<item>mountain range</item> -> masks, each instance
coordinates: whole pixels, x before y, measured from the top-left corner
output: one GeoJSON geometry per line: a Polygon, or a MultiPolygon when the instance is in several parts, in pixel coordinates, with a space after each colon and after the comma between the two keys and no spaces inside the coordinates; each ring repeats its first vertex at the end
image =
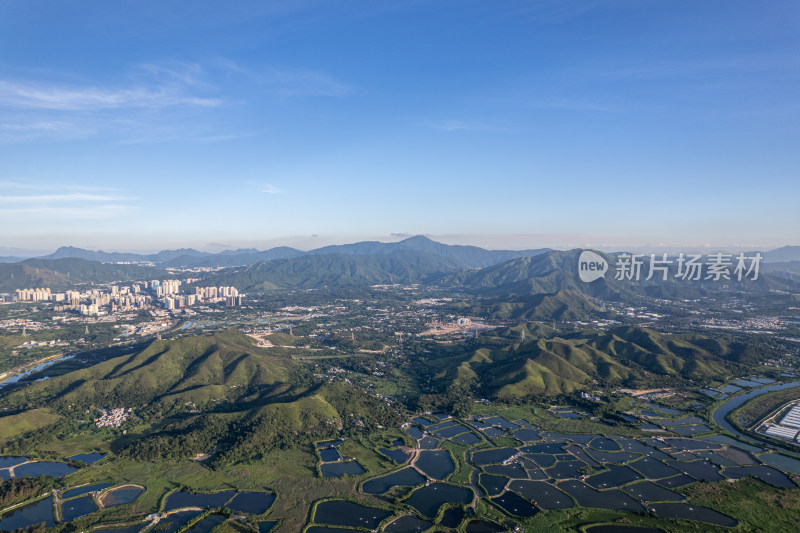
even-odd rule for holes
{"type": "MultiPolygon", "coordinates": [[[[370,255],[387,254],[397,250],[410,250],[432,253],[459,261],[467,268],[481,268],[516,258],[533,256],[551,250],[547,248],[524,250],[489,250],[474,246],[448,245],[436,242],[420,234],[397,242],[366,241],[349,244],[327,246],[307,251],[284,246],[263,250],[248,248],[228,250],[216,253],[204,252],[189,248],[162,251],[152,254],[95,251],[69,246],[62,246],[52,253],[38,258],[45,259],[78,258],[109,263],[128,262],[148,262],[160,267],[218,267],[243,266],[257,262],[278,259],[286,259],[303,255],[336,254],[359,255],[370,255]]],[[[800,260],[800,246],[785,246],[761,253],[766,263],[780,263],[800,260]]],[[[0,256],[0,263],[20,262],[27,257],[16,256],[0,256]]]]}
{"type": "Polygon", "coordinates": [[[106,283],[118,281],[127,281],[157,279],[168,277],[169,273],[163,270],[136,265],[103,263],[79,258],[61,258],[59,259],[29,259],[15,263],[0,263],[0,292],[12,292],[18,289],[46,287],[55,290],[62,290],[86,283],[106,283]]]}
{"type": "MultiPolygon", "coordinates": [[[[95,251],[68,246],[61,247],[53,253],[39,258],[48,259],[77,258],[108,263],[131,262],[148,262],[162,268],[173,267],[220,267],[243,266],[258,262],[279,259],[286,259],[307,255],[339,254],[344,255],[385,255],[400,250],[408,250],[434,254],[456,261],[466,268],[480,268],[518,257],[535,255],[550,250],[545,248],[529,250],[488,250],[474,246],[452,245],[442,244],[420,235],[397,242],[366,241],[350,244],[327,246],[305,252],[291,247],[278,247],[266,250],[248,249],[227,250],[217,253],[202,252],[189,248],[163,251],[153,254],[147,254],[95,251]]],[[[14,262],[21,258],[15,257],[0,258],[0,262],[14,262]]]]}
{"type": "Polygon", "coordinates": [[[489,397],[509,400],[526,396],[562,394],[591,387],[593,383],[643,385],[662,378],[706,379],[724,374],[744,363],[751,362],[763,356],[763,347],[752,346],[727,336],[712,339],[701,335],[660,333],[646,328],[623,326],[607,331],[585,330],[570,332],[549,331],[534,324],[521,324],[499,333],[504,337],[512,337],[519,341],[497,346],[487,340],[485,346],[468,351],[464,346],[453,347],[450,354],[438,357],[431,362],[433,374],[447,386],[469,383],[480,384],[479,391],[489,397]]]}
{"type": "MultiPolygon", "coordinates": [[[[582,320],[589,316],[599,317],[608,316],[601,301],[627,302],[643,297],[671,299],[696,299],[726,291],[756,294],[796,293],[800,288],[800,262],[771,263],[765,266],[757,281],[740,282],[684,281],[674,279],[674,264],[667,280],[636,281],[616,280],[614,274],[615,255],[600,253],[610,266],[607,275],[590,283],[581,282],[576,271],[581,250],[489,251],[474,247],[445,245],[420,236],[395,243],[368,242],[328,247],[305,253],[288,248],[274,249],[275,258],[241,266],[229,267],[207,274],[197,283],[206,286],[233,286],[245,293],[285,289],[356,288],[382,284],[420,284],[469,292],[478,297],[464,312],[504,320],[582,320]],[[277,257],[297,253],[292,257],[277,257]]],[[[135,280],[164,279],[175,275],[166,270],[130,264],[105,263],[78,258],[30,259],[16,263],[0,263],[0,292],[12,292],[17,289],[39,287],[61,290],[87,282],[103,283],[135,280]]],[[[252,259],[268,252],[236,250],[213,256],[235,259],[248,256],[252,259]]],[[[165,264],[192,256],[185,250],[160,253],[165,264]]],[[[646,262],[641,271],[647,274],[646,262]]]]}

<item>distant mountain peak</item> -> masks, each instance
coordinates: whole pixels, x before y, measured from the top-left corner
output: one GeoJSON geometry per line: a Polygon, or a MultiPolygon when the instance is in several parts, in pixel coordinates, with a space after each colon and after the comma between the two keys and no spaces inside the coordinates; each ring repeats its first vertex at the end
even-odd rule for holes
{"type": "Polygon", "coordinates": [[[402,243],[415,243],[417,242],[426,243],[443,244],[435,241],[424,235],[421,234],[419,235],[412,236],[397,242],[402,243]]]}

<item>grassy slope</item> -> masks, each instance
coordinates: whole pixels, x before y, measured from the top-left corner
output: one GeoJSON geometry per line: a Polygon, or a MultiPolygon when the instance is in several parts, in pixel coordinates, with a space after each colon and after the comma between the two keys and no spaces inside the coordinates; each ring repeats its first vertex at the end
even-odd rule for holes
{"type": "Polygon", "coordinates": [[[50,404],[63,406],[68,405],[117,407],[120,401],[136,402],[140,398],[140,405],[162,399],[180,402],[190,401],[201,404],[223,399],[236,387],[252,385],[269,385],[286,380],[289,363],[288,357],[276,357],[254,347],[248,337],[233,331],[209,337],[188,337],[173,341],[155,341],[139,353],[113,358],[98,364],[41,382],[31,384],[21,390],[11,392],[3,400],[3,404],[15,406],[50,404]]]}
{"type": "Polygon", "coordinates": [[[48,409],[32,409],[18,414],[4,416],[0,416],[0,439],[5,440],[15,437],[29,431],[49,426],[57,422],[61,417],[48,409]]]}
{"type": "MultiPolygon", "coordinates": [[[[539,394],[553,395],[583,389],[598,383],[614,384],[630,378],[644,379],[649,374],[697,379],[723,374],[728,362],[704,348],[705,338],[691,338],[662,334],[644,328],[619,328],[610,332],[587,331],[544,338],[527,337],[523,343],[489,339],[484,347],[468,352],[452,350],[432,361],[437,378],[450,382],[479,380],[484,395],[489,392],[501,398],[515,398],[539,394]]],[[[511,328],[502,334],[516,337],[521,328],[511,328]]],[[[718,351],[725,357],[728,349],[722,346],[718,351]]]]}

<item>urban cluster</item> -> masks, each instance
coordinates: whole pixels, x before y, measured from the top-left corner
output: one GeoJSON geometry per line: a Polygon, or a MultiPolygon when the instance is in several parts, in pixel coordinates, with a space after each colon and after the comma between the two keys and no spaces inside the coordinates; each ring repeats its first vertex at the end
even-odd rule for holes
{"type": "Polygon", "coordinates": [[[112,285],[104,288],[94,288],[83,291],[71,290],[63,292],[52,292],[50,288],[19,289],[11,301],[24,302],[52,302],[56,304],[54,311],[75,311],[83,315],[99,315],[135,309],[145,309],[157,304],[168,310],[190,307],[198,303],[223,303],[229,306],[238,306],[242,304],[243,299],[236,288],[223,286],[219,287],[194,287],[194,293],[181,294],[181,290],[196,279],[178,280],[173,279],[137,282],[127,286],[112,285]]]}
{"type": "Polygon", "coordinates": [[[169,280],[173,282],[177,281],[178,285],[172,283],[168,291],[165,291],[161,301],[165,309],[172,309],[190,307],[198,303],[223,303],[228,306],[241,306],[243,299],[236,288],[228,286],[213,287],[195,287],[195,294],[179,294],[180,281],[174,280],[169,280]]]}
{"type": "Polygon", "coordinates": [[[132,412],[132,408],[116,408],[109,410],[101,409],[101,416],[93,420],[97,428],[106,427],[111,427],[118,428],[124,423],[132,412]]]}

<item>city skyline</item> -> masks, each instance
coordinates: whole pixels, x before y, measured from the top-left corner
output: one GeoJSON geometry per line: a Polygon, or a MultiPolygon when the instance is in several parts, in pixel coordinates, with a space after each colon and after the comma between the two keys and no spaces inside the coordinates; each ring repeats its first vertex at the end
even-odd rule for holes
{"type": "Polygon", "coordinates": [[[533,248],[714,247],[765,249],[797,244],[800,157],[793,141],[800,136],[798,5],[786,1],[758,7],[747,2],[671,3],[501,2],[398,2],[390,6],[361,2],[240,3],[234,8],[204,1],[166,6],[153,2],[50,4],[34,1],[0,6],[0,257],[23,252],[50,253],[62,244],[109,251],[154,251],[185,246],[209,251],[289,245],[301,249],[366,240],[397,240],[420,233],[445,243],[509,249],[533,248]]]}

